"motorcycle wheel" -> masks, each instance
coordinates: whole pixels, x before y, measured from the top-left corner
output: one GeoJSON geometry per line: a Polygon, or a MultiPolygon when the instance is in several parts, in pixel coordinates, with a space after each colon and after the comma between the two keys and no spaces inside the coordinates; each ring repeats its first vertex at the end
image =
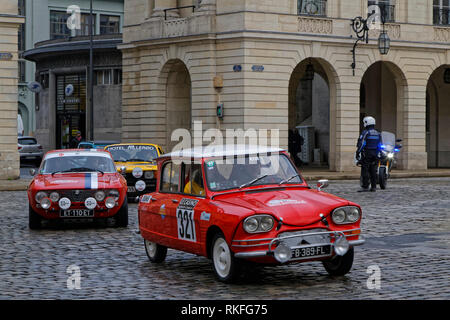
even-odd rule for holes
{"type": "Polygon", "coordinates": [[[383,190],[385,190],[387,185],[387,179],[386,168],[384,167],[380,167],[379,170],[379,176],[378,176],[380,188],[383,190]]]}

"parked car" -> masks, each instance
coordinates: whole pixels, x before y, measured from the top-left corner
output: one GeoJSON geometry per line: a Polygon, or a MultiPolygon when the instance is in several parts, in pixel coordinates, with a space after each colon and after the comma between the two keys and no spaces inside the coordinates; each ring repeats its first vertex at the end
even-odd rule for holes
{"type": "Polygon", "coordinates": [[[40,229],[42,220],[68,219],[72,218],[81,219],[108,219],[113,218],[116,226],[125,228],[128,224],[128,203],[126,195],[127,189],[126,180],[117,172],[112,158],[109,152],[102,150],[93,150],[66,149],[64,150],[56,150],[46,153],[40,167],[37,172],[33,169],[29,171],[34,177],[28,188],[29,212],[29,228],[34,229],[40,229]]]}
{"type": "Polygon", "coordinates": [[[78,149],[104,149],[106,146],[119,143],[116,141],[83,141],[78,144],[78,149]]]}
{"type": "Polygon", "coordinates": [[[18,138],[18,149],[21,161],[28,160],[32,161],[38,165],[41,163],[44,154],[43,147],[37,142],[36,138],[29,136],[22,136],[18,138]]]}
{"type": "Polygon", "coordinates": [[[236,280],[244,260],[256,263],[277,265],[310,261],[321,261],[329,275],[344,275],[350,271],[354,257],[353,247],[365,243],[360,237],[361,207],[357,204],[322,191],[328,184],[327,180],[321,180],[317,189],[311,188],[301,176],[285,151],[277,148],[217,146],[213,148],[196,148],[167,154],[157,159],[158,175],[156,192],[141,196],[138,208],[139,228],[148,258],[155,263],[163,262],[167,253],[167,247],[211,258],[215,275],[220,281],[229,282],[236,280]]]}
{"type": "Polygon", "coordinates": [[[160,146],[155,144],[139,143],[131,143],[127,144],[120,144],[110,145],[104,148],[111,153],[114,159],[118,171],[122,173],[126,179],[128,184],[128,197],[133,199],[142,194],[155,191],[156,187],[156,173],[157,167],[155,161],[163,152],[160,146]]]}

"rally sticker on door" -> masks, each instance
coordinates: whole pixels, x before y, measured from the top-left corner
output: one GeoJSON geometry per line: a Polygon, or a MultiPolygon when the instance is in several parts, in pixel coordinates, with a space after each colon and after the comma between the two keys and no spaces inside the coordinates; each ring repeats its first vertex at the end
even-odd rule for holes
{"type": "Polygon", "coordinates": [[[178,205],[177,210],[177,218],[178,238],[187,241],[196,242],[195,224],[194,217],[194,208],[199,200],[185,198],[180,201],[179,207],[178,205]]]}

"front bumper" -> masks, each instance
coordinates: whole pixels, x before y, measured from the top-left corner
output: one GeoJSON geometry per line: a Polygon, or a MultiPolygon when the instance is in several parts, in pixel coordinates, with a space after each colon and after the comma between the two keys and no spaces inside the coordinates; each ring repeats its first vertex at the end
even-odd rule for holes
{"type": "Polygon", "coordinates": [[[304,249],[327,245],[331,246],[330,254],[309,256],[298,258],[293,258],[289,260],[289,262],[294,261],[311,260],[330,257],[335,254],[334,245],[335,240],[342,236],[347,240],[349,247],[353,247],[362,245],[366,242],[360,235],[360,229],[350,229],[352,230],[334,231],[325,231],[309,232],[301,231],[301,234],[295,234],[294,231],[292,235],[280,236],[273,238],[242,240],[233,240],[232,247],[236,253],[234,255],[236,258],[247,259],[274,257],[274,250],[280,243],[287,244],[291,250],[300,249],[304,249]],[[303,244],[292,245],[292,242],[297,243],[306,242],[304,240],[312,237],[322,237],[322,241],[317,241],[313,243],[307,242],[303,244]],[[349,239],[347,238],[358,238],[356,239],[349,239]]]}

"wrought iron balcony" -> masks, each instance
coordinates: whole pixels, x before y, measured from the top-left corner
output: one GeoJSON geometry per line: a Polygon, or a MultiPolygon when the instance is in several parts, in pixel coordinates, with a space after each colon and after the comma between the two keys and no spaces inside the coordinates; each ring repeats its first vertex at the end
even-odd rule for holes
{"type": "Polygon", "coordinates": [[[450,7],[433,6],[433,24],[436,25],[450,25],[450,20],[449,15],[450,11],[450,7]]]}
{"type": "Polygon", "coordinates": [[[325,0],[298,0],[298,14],[300,15],[321,16],[326,16],[327,14],[327,1],[325,0]]]}

